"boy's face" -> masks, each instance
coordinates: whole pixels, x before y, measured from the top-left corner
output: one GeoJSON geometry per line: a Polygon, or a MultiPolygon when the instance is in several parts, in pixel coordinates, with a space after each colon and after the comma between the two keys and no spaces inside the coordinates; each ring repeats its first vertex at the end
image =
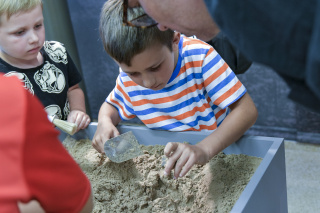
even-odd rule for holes
{"type": "Polygon", "coordinates": [[[124,63],[119,64],[120,68],[137,84],[143,87],[148,88],[154,90],[158,90],[162,89],[166,86],[168,82],[171,77],[176,65],[178,56],[178,46],[180,38],[180,34],[175,32],[175,37],[173,41],[172,52],[166,45],[156,44],[147,49],[141,53],[134,56],[131,61],[131,66],[128,66],[124,63]]]}
{"type": "Polygon", "coordinates": [[[42,7],[40,5],[29,11],[19,13],[12,15],[8,20],[6,14],[3,14],[0,18],[1,18],[0,27],[0,56],[6,61],[12,64],[31,64],[36,62],[39,52],[43,45],[45,38],[45,33],[43,21],[42,7]]]}

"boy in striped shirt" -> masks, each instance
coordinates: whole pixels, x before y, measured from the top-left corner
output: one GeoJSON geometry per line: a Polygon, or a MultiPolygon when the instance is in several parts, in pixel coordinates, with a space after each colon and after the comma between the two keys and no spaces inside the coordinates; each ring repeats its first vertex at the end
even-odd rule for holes
{"type": "MultiPolygon", "coordinates": [[[[156,27],[143,28],[124,26],[122,18],[122,0],[108,0],[102,9],[100,21],[100,33],[105,49],[121,68],[115,87],[100,108],[98,119],[98,127],[93,139],[93,146],[102,154],[104,142],[112,137],[119,135],[116,125],[122,120],[127,120],[137,117],[150,129],[174,131],[199,131],[204,130],[213,131],[210,135],[195,145],[173,142],[167,144],[164,151],[169,158],[165,168],[165,175],[174,169],[174,178],[183,177],[194,164],[205,164],[213,157],[242,136],[255,122],[258,114],[255,106],[246,89],[216,51],[209,45],[204,42],[194,38],[189,38],[171,30],[161,31],[156,27]]],[[[142,8],[128,8],[128,19],[137,17],[143,13],[142,8]]]]}

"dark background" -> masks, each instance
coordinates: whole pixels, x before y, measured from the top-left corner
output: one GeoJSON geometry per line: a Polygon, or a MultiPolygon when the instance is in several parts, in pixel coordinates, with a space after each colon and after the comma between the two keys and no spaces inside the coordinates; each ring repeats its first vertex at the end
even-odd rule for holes
{"type": "MultiPolygon", "coordinates": [[[[64,43],[83,76],[83,82],[81,86],[85,92],[88,111],[92,119],[97,119],[99,109],[110,91],[113,89],[118,72],[118,67],[103,49],[102,43],[99,37],[99,16],[104,0],[89,1],[59,0],[44,0],[44,11],[46,32],[47,40],[56,40],[64,43]]],[[[284,81],[271,68],[255,63],[249,69],[245,74],[237,75],[248,90],[258,109],[259,115],[257,122],[246,134],[253,135],[276,137],[280,137],[290,140],[312,143],[320,143],[320,114],[315,113],[291,101],[287,97],[289,89],[284,81]]],[[[131,122],[141,122],[136,119],[131,122]]]]}

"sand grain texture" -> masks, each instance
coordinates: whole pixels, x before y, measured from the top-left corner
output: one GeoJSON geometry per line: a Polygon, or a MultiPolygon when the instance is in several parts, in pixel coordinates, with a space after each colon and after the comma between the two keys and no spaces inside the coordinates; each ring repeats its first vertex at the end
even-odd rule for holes
{"type": "Polygon", "coordinates": [[[119,164],[112,162],[107,158],[101,162],[101,155],[92,146],[90,140],[84,140],[76,141],[69,137],[63,142],[67,149],[80,166],[91,182],[93,190],[95,207],[93,213],[112,212],[137,212],[141,213],[148,212],[158,213],[173,212],[230,212],[232,208],[262,160],[261,158],[244,155],[227,155],[220,153],[204,166],[196,165],[191,169],[185,177],[175,180],[171,177],[164,177],[162,163],[164,146],[141,146],[143,151],[143,155],[119,164]]]}

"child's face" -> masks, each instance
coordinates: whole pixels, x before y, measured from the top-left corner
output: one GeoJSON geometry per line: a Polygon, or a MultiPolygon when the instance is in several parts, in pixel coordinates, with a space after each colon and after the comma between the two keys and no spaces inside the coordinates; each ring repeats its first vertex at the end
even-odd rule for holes
{"type": "Polygon", "coordinates": [[[5,60],[10,63],[17,64],[21,63],[26,64],[30,63],[30,64],[34,63],[37,59],[39,52],[43,45],[45,38],[45,33],[43,19],[42,8],[40,5],[27,12],[19,13],[12,15],[8,21],[5,13],[1,17],[0,32],[0,56],[5,60]]]}
{"type": "Polygon", "coordinates": [[[162,89],[166,86],[168,82],[171,77],[176,65],[178,56],[178,46],[180,35],[179,33],[179,38],[173,41],[173,48],[171,52],[168,47],[164,45],[154,45],[141,53],[134,56],[131,61],[131,66],[127,66],[127,65],[123,63],[119,64],[122,70],[137,84],[143,87],[148,88],[154,90],[158,90],[162,89]]]}

